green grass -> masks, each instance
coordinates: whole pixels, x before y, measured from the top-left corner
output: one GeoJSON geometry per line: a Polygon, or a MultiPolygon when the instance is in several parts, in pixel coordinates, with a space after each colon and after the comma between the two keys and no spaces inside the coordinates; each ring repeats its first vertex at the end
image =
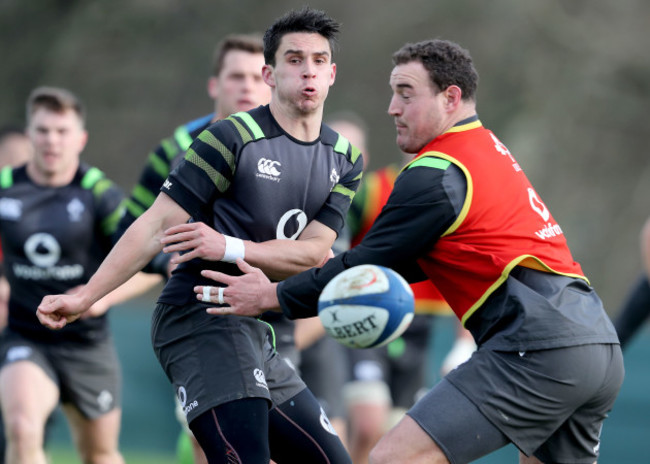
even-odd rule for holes
{"type": "MultiPolygon", "coordinates": [[[[153,451],[149,452],[139,451],[124,451],[123,449],[122,453],[127,464],[178,464],[176,456],[168,454],[160,454],[153,451]]],[[[82,464],[78,456],[72,448],[54,447],[47,449],[51,464],[82,464]]]]}

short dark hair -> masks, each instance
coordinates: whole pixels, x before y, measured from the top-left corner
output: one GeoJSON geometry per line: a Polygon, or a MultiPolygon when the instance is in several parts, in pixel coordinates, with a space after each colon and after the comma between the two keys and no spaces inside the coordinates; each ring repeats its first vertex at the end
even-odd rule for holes
{"type": "Polygon", "coordinates": [[[83,104],[78,97],[68,90],[62,88],[42,86],[37,88],[32,91],[27,101],[27,120],[29,121],[36,110],[42,107],[54,112],[60,113],[69,110],[73,110],[79,117],[84,124],[85,122],[85,109],[83,104]]]}
{"type": "Polygon", "coordinates": [[[212,67],[212,76],[218,76],[222,70],[224,59],[228,52],[235,50],[247,52],[252,54],[263,53],[264,47],[261,34],[233,34],[227,36],[218,43],[214,51],[212,67]]]}
{"type": "Polygon", "coordinates": [[[274,66],[275,64],[275,55],[279,47],[281,39],[285,34],[297,32],[314,33],[319,34],[328,40],[332,54],[332,57],[336,48],[338,35],[340,28],[340,23],[331,18],[323,11],[310,8],[306,6],[299,10],[292,10],[276,20],[267,30],[264,35],[264,53],[265,63],[274,66]]]}
{"type": "Polygon", "coordinates": [[[436,39],[413,43],[408,43],[393,54],[393,64],[398,65],[416,61],[420,61],[428,72],[432,85],[439,91],[443,91],[451,85],[457,85],[461,90],[463,100],[475,100],[479,77],[469,52],[456,43],[445,40],[436,39]]]}

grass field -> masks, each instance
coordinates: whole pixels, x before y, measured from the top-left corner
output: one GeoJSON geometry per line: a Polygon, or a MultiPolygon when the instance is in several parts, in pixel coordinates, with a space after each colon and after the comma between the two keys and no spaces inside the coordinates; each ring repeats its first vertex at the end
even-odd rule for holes
{"type": "MultiPolygon", "coordinates": [[[[157,454],[154,452],[147,453],[143,452],[125,451],[124,456],[126,463],[131,464],[178,464],[177,458],[173,455],[167,454],[157,454]]],[[[48,451],[51,464],[82,464],[73,448],[52,447],[48,451]]]]}

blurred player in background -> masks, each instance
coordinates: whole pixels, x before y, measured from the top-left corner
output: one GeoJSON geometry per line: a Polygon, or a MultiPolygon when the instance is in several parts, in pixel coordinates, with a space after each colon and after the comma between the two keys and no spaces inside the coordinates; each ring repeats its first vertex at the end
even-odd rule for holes
{"type": "Polygon", "coordinates": [[[50,331],[39,323],[35,311],[41,299],[48,293],[74,291],[84,284],[110,250],[117,223],[123,213],[123,192],[99,170],[80,161],[80,155],[86,145],[85,110],[77,97],[65,89],[41,86],[32,92],[27,103],[27,132],[35,151],[27,164],[17,167],[6,166],[0,173],[0,231],[6,274],[11,288],[7,328],[3,333],[1,346],[0,395],[7,444],[6,457],[8,463],[46,464],[46,457],[43,448],[45,422],[61,401],[74,441],[83,462],[122,464],[123,460],[118,448],[121,412],[121,375],[118,359],[109,330],[106,313],[111,306],[143,292],[160,281],[160,277],[140,275],[93,305],[85,317],[59,332],[50,331]]]}

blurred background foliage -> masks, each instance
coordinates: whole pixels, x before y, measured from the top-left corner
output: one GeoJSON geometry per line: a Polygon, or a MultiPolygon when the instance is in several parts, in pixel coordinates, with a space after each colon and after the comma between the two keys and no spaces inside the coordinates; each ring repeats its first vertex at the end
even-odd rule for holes
{"type": "Polygon", "coordinates": [[[392,120],[387,115],[391,54],[406,42],[438,37],[454,40],[470,50],[481,76],[478,98],[479,114],[484,124],[498,135],[522,165],[565,232],[575,256],[603,298],[610,313],[614,315],[630,283],[640,269],[637,234],[650,208],[650,165],[647,161],[648,119],[643,115],[650,104],[650,62],[648,58],[650,3],[643,0],[489,0],[401,0],[315,0],[310,2],[286,0],[111,0],[0,0],[0,124],[24,122],[24,102],[31,89],[39,85],[64,86],[79,94],[88,105],[90,140],[84,157],[130,191],[149,151],[179,124],[209,112],[212,106],[205,90],[214,44],[227,33],[262,31],[278,16],[305,3],[321,8],[343,23],[339,52],[335,56],[339,72],[326,107],[326,114],[351,109],[367,120],[371,129],[371,169],[399,159],[392,120]]]}

